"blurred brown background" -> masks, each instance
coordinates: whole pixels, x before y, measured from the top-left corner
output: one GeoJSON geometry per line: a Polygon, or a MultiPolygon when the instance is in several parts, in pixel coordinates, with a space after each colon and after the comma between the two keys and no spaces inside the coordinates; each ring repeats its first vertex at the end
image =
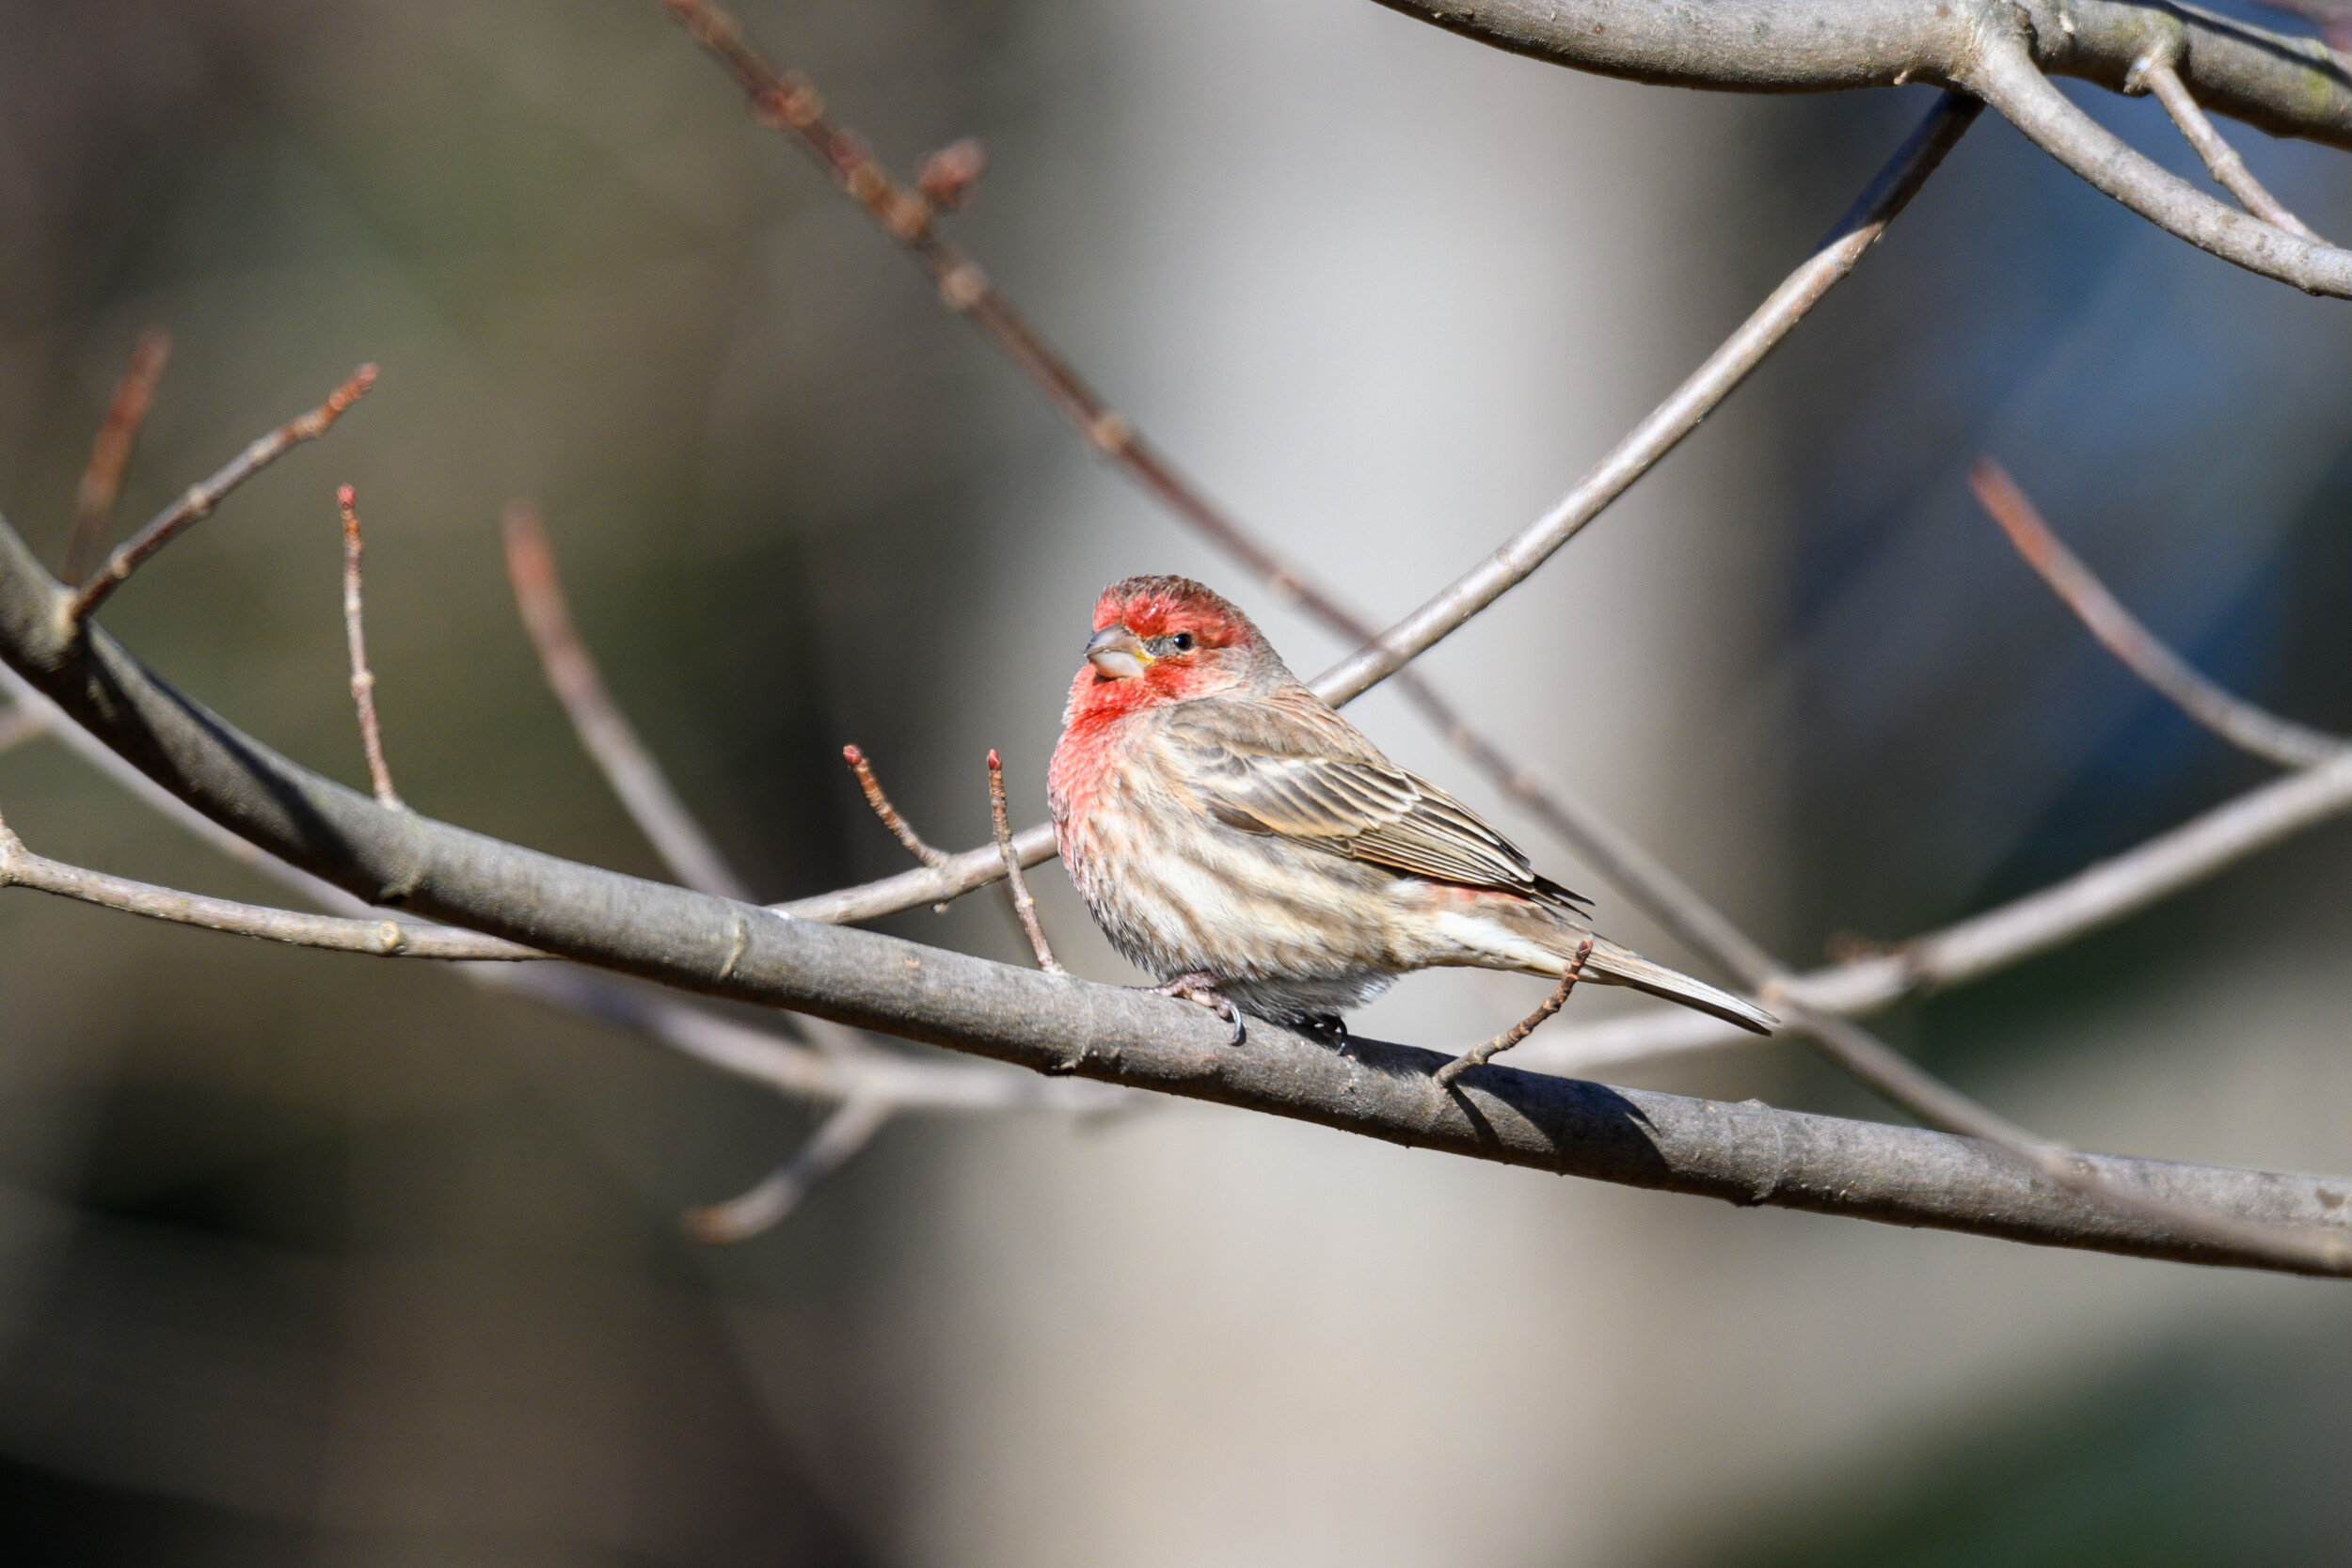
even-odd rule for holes
{"type": "MultiPolygon", "coordinates": [[[[772,1236],[729,1251],[685,1241],[676,1214],[752,1183],[807,1132],[807,1113],[643,1043],[422,971],[161,928],[20,893],[0,899],[0,1522],[17,1560],[56,1563],[2325,1563],[2352,1556],[2352,1345],[2342,1291],[1579,1187],[1197,1106],[1115,1120],[902,1121],[772,1236]]],[[[1117,482],[646,0],[0,2],[0,508],[55,561],[90,436],[137,331],[164,325],[178,345],[119,513],[126,528],[371,357],[384,379],[347,422],[246,488],[106,607],[107,625],[182,686],[311,767],[362,778],[343,678],[332,486],[355,482],[369,526],[368,627],[394,777],[421,811],[598,864],[657,871],[547,697],[505,589],[495,519],[513,495],[543,504],[586,637],[685,794],[765,897],[899,869],[836,759],[855,739],[935,842],[979,843],[992,744],[1031,818],[1092,593],[1130,571],[1188,570],[1235,593],[1306,673],[1341,653],[1117,482]]],[[[1538,578],[1427,660],[1433,676],[1548,772],[1585,791],[1792,957],[1846,929],[1892,939],[2061,876],[2261,777],[2113,670],[1969,509],[1959,474],[1979,450],[2004,459],[2119,592],[2211,673],[2308,721],[2352,730],[2352,317],[2171,244],[1985,123],[1862,269],[1721,417],[1538,578]]],[[[1502,56],[1356,0],[745,1],[745,21],[894,163],[975,132],[994,161],[959,236],[1098,383],[1221,497],[1373,611],[1401,613],[1550,500],[1801,256],[1924,107],[1924,94],[1780,102],[1640,89],[1502,56]]],[[[1892,1021],[1895,1037],[2023,1121],[2085,1144],[2233,1163],[2352,1170],[2343,829],[2326,830],[2084,945],[1892,1021]]],[[[46,743],[0,759],[0,811],[41,852],[154,881],[274,898],[46,743]]],[[[1362,1027],[1435,1046],[1471,1042],[1527,1010],[1537,982],[1448,974],[1407,981],[1362,1027]]],[[[1781,1046],[1645,1073],[1687,1092],[1885,1114],[1781,1046]]],[[[2352,233],[2352,164],[2239,133],[2250,164],[2323,233],[2352,233]]],[[[1357,714],[1382,744],[1539,843],[1391,698],[1357,714]]],[[[1022,952],[996,900],[890,927],[1004,958],[1022,952]]],[[[1125,978],[1051,870],[1046,915],[1088,974],[1125,978]]],[[[2178,168],[2192,166],[2152,105],[2090,94],[2095,111],[2178,168]]],[[[1673,947],[1598,888],[1610,929],[1666,958],[1673,947]]]]}

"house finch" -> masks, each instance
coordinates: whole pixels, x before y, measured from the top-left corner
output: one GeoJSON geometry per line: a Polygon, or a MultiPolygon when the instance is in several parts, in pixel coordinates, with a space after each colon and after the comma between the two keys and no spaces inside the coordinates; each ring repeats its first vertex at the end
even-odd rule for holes
{"type": "Polygon", "coordinates": [[[1435,786],[1389,762],[1362,734],[1296,678],[1244,613],[1204,586],[1179,577],[1142,576],[1116,583],[1102,594],[1049,772],[1049,802],[1060,855],[1076,888],[1115,947],[1165,983],[1158,990],[1211,1005],[1241,1029],[1232,1008],[1343,1039],[1343,1013],[1380,993],[1399,974],[1437,966],[1474,966],[1561,979],[1574,964],[1585,980],[1632,987],[1767,1034],[1778,1021],[1753,1005],[1596,937],[1581,921],[1582,898],[1534,871],[1527,857],[1475,814],[1435,786]]]}

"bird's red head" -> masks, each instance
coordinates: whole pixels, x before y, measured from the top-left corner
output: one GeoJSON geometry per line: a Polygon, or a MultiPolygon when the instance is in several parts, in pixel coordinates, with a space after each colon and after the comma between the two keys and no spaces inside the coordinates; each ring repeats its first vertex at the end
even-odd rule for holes
{"type": "Polygon", "coordinates": [[[1073,686],[1066,722],[1099,721],[1148,708],[1228,689],[1249,681],[1271,654],[1259,631],[1242,611],[1199,582],[1174,576],[1146,576],[1128,578],[1106,588],[1095,605],[1092,638],[1073,686]]]}

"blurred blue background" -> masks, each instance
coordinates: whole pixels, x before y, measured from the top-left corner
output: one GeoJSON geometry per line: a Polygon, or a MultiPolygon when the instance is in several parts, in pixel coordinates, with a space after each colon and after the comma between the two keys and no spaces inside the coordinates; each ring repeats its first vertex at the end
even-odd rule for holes
{"type": "MultiPolygon", "coordinates": [[[[686,1241],[677,1213],[750,1185],[807,1133],[812,1114],[631,1038],[416,969],[242,944],[11,893],[0,912],[0,1498],[24,1560],[61,1563],[2329,1563],[2351,1557],[2352,1339],[2339,1290],[1550,1182],[1197,1106],[1108,1122],[902,1120],[771,1237],[727,1251],[686,1241]]],[[[762,896],[785,898],[901,868],[836,760],[856,740],[934,842],[979,843],[992,745],[1031,818],[1093,592],[1131,571],[1185,570],[1232,591],[1307,674],[1343,653],[1097,466],[1042,404],[647,1],[0,1],[0,510],[55,562],[90,437],[137,332],[163,325],[177,346],[118,514],[125,529],[370,358],[384,379],[340,428],[252,483],[107,605],[106,624],[177,683],[309,765],[358,781],[339,620],[334,485],[356,483],[369,528],[368,626],[394,777],[420,810],[555,852],[659,874],[548,698],[506,593],[496,517],[519,494],[544,507],[585,637],[681,788],[762,896]]],[[[2203,671],[2304,722],[2352,732],[2352,308],[2263,282],[2157,234],[1987,119],[1859,269],[1719,416],[1553,563],[1425,663],[1484,726],[1601,804],[1793,960],[1948,922],[2112,854],[2265,776],[2138,688],[2050,598],[1966,496],[1967,463],[1996,456],[2123,599],[2203,671]]],[[[1928,107],[1925,89],[1796,101],[1642,89],[1501,55],[1357,0],[744,0],[744,20],[894,166],[973,132],[993,163],[957,235],[1104,390],[1219,497],[1371,613],[1404,612],[1546,505],[1785,275],[1928,107]]],[[[2326,828],[2066,951],[1888,1018],[1889,1036],[2023,1122],[2083,1144],[2191,1159],[2352,1171],[2344,829],[2326,828]]],[[[148,880],[275,898],[46,742],[0,758],[0,810],[36,850],[148,880]]],[[[1637,946],[1687,961],[1379,692],[1356,712],[1384,747],[1491,811],[1637,946]]],[[[1680,1091],[1887,1116],[1789,1045],[1628,1070],[1680,1091]]],[[[1432,1045],[1469,1043],[1527,1011],[1536,982],[1449,974],[1406,983],[1363,1026],[1432,1045]]],[[[2352,164],[2229,127],[2256,173],[2323,234],[2352,236],[2352,164]]],[[[980,897],[887,929],[1017,960],[1002,906],[980,897]]],[[[2187,177],[2197,166],[2152,102],[2067,88],[2109,126],[2187,177]]],[[[1046,916],[1085,973],[1126,979],[1050,869],[1046,916]]]]}

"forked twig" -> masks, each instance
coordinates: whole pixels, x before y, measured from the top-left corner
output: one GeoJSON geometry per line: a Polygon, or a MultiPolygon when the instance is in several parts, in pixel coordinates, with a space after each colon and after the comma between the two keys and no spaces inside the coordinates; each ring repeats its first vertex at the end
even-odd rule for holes
{"type": "Polygon", "coordinates": [[[583,747],[630,816],[675,876],[686,886],[740,902],[753,902],[752,893],[694,818],[609,691],[570,615],[544,524],[534,507],[517,500],[508,505],[501,519],[506,562],[520,616],[538,654],[548,683],[564,709],[583,747]]]}
{"type": "Polygon", "coordinates": [[[785,1164],[749,1191],[727,1202],[691,1210],[685,1217],[686,1227],[696,1239],[714,1243],[742,1243],[774,1227],[789,1214],[817,1184],[859,1152],[892,1117],[894,1106],[880,1098],[855,1098],[843,1102],[785,1164]]]}
{"type": "Polygon", "coordinates": [[[2202,159],[2215,181],[2231,193],[2249,213],[2286,231],[2315,242],[2321,238],[2264,187],[2197,103],[2171,62],[2178,41],[2170,40],[2141,58],[2126,82],[2126,91],[2138,85],[2153,93],[2178,129],[2202,159]]]}
{"type": "Polygon", "coordinates": [[[842,755],[857,779],[868,805],[884,827],[917,859],[927,866],[937,867],[946,863],[951,856],[923,840],[912,828],[888,799],[862,750],[853,744],[844,746],[842,755]]]}
{"type": "Polygon", "coordinates": [[[350,686],[373,794],[378,802],[390,810],[406,809],[394,789],[384,752],[374,696],[375,680],[367,661],[364,638],[361,573],[362,540],[354,487],[347,483],[340,486],[337,497],[344,542],[343,602],[351,673],[350,686]]]}
{"type": "Polygon", "coordinates": [[[90,457],[77,490],[75,520],[64,561],[60,580],[73,586],[82,582],[96,556],[139,434],[171,351],[170,334],[152,326],[139,336],[94,441],[90,457]]]}
{"type": "Polygon", "coordinates": [[[240,454],[209,478],[194,485],[116,552],[65,604],[64,614],[69,626],[85,620],[148,559],[194,523],[208,515],[227,495],[301,442],[322,436],[347,409],[368,391],[377,377],[376,366],[365,363],[318,407],[299,416],[249,444],[240,454]]]}
{"type": "Polygon", "coordinates": [[[993,748],[987,756],[993,832],[1005,872],[1009,895],[1013,909],[1032,946],[1041,971],[1057,974],[1067,973],[1054,955],[1039,916],[1012,841],[1001,758],[993,748]]]}
{"type": "Polygon", "coordinates": [[[375,956],[469,961],[513,961],[543,958],[546,955],[519,943],[457,927],[389,919],[344,918],[284,911],[213,898],[106,875],[35,855],[0,821],[0,887],[20,886],[165,922],[294,945],[375,956]]]}
{"type": "Polygon", "coordinates": [[[2192,669],[2125,608],[2050,529],[2029,499],[1997,462],[1982,456],[1972,467],[1968,481],[1977,499],[2026,562],[2087,626],[2095,638],[2137,676],[2201,724],[2242,750],[2287,768],[2307,768],[2344,753],[2346,741],[2282,719],[2229,692],[2192,669]]]}
{"type": "Polygon", "coordinates": [[[1497,1055],[1521,1043],[1535,1028],[1560,1011],[1582,975],[1583,966],[1590,955],[1596,938],[1588,933],[1580,942],[1557,986],[1534,1012],[1499,1035],[1437,1069],[1433,1077],[1440,1086],[1449,1087],[1467,1070],[1486,1064],[1497,1055]]]}

